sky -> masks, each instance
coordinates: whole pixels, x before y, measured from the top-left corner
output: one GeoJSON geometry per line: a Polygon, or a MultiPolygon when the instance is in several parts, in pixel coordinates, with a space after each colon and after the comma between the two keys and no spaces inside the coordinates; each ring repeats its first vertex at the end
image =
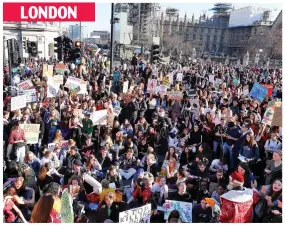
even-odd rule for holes
{"type": "MultiPolygon", "coordinates": [[[[87,26],[87,29],[89,36],[91,31],[96,30],[105,30],[110,31],[111,5],[111,3],[96,3],[96,9],[95,22],[90,23],[86,22],[82,22],[82,26],[87,26]]],[[[214,3],[161,3],[159,4],[163,7],[172,7],[178,9],[180,12],[180,17],[183,18],[186,12],[188,18],[192,18],[192,14],[194,13],[195,17],[195,19],[198,19],[202,11],[206,11],[209,18],[212,14],[212,12],[208,10],[214,7],[214,3]]],[[[278,9],[282,8],[282,4],[278,3],[264,4],[253,4],[237,3],[233,3],[234,9],[241,8],[246,6],[250,6],[259,7],[273,9],[278,9]]],[[[75,23],[65,23],[64,26],[68,26],[70,24],[77,24],[75,23]]]]}

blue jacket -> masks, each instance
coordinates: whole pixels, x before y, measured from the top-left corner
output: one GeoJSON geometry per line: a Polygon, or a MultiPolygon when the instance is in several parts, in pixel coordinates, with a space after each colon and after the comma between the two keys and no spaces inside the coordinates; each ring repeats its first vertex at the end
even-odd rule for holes
{"type": "Polygon", "coordinates": [[[241,155],[249,159],[253,159],[258,160],[259,156],[259,149],[257,145],[256,144],[252,146],[244,145],[242,145],[240,149],[240,155],[241,155]]]}

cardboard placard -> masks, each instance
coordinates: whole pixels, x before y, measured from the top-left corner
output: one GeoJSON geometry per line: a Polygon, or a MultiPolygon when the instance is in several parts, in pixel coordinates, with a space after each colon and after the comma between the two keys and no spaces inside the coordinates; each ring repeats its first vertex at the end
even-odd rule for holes
{"type": "Polygon", "coordinates": [[[273,118],[271,123],[271,127],[272,126],[282,127],[282,107],[280,106],[276,107],[278,106],[275,106],[273,118]]]}
{"type": "Polygon", "coordinates": [[[27,80],[25,81],[24,81],[18,84],[17,85],[20,90],[26,90],[30,89],[34,87],[33,82],[32,84],[31,80],[27,80]]]}
{"type": "Polygon", "coordinates": [[[24,130],[25,132],[25,137],[27,141],[26,143],[29,144],[34,144],[38,143],[39,134],[40,124],[20,124],[20,128],[24,130]]]}
{"type": "Polygon", "coordinates": [[[183,92],[181,91],[169,91],[167,93],[168,97],[169,98],[167,99],[174,100],[180,101],[183,97],[183,92]]]}
{"type": "Polygon", "coordinates": [[[150,218],[152,213],[151,208],[151,204],[149,204],[136,208],[132,209],[122,212],[119,213],[119,223],[150,223],[150,218]]]}

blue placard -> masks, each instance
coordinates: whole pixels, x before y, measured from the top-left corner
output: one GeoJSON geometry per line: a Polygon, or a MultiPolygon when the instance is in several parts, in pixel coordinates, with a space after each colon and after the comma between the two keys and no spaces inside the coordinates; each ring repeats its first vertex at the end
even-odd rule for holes
{"type": "Polygon", "coordinates": [[[253,87],[250,92],[250,96],[252,97],[260,102],[262,102],[267,95],[268,93],[268,88],[265,87],[256,82],[255,82],[253,86],[253,87]]]}

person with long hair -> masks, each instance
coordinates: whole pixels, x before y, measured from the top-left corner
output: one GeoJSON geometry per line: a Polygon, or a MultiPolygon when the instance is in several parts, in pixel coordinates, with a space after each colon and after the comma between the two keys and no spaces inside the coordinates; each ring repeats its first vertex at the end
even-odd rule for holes
{"type": "MultiPolygon", "coordinates": [[[[266,167],[265,172],[266,181],[265,179],[265,184],[268,185],[272,181],[273,177],[277,175],[279,173],[281,173],[282,167],[282,153],[280,150],[279,152],[275,152],[274,151],[272,161],[271,159],[266,167]]],[[[283,175],[279,176],[282,177],[282,176],[283,175]]]]}
{"type": "Polygon", "coordinates": [[[174,184],[176,187],[177,173],[177,160],[176,162],[175,158],[170,158],[168,161],[168,165],[167,165],[165,170],[166,174],[167,182],[168,185],[174,184]]]}
{"type": "Polygon", "coordinates": [[[245,140],[243,142],[239,152],[240,156],[243,156],[248,163],[251,164],[257,161],[259,157],[259,149],[257,144],[254,139],[254,137],[251,133],[247,133],[246,136],[245,140]]]}
{"type": "Polygon", "coordinates": [[[31,219],[31,223],[56,223],[56,221],[54,217],[52,215],[54,200],[53,196],[50,194],[44,194],[39,200],[36,204],[32,212],[31,219]]]}
{"type": "Polygon", "coordinates": [[[59,129],[57,130],[56,131],[55,136],[53,142],[54,143],[59,144],[63,139],[62,133],[60,129],[59,129]]]}
{"type": "Polygon", "coordinates": [[[60,174],[59,175],[58,171],[53,168],[51,163],[50,162],[45,164],[40,167],[39,176],[37,183],[41,190],[48,184],[52,182],[60,183],[60,178],[64,176],[60,174]]]}
{"type": "Polygon", "coordinates": [[[89,173],[99,174],[97,173],[102,170],[102,167],[98,161],[95,157],[94,155],[89,155],[91,156],[88,156],[85,166],[87,170],[88,174],[89,173]]]}
{"type": "Polygon", "coordinates": [[[4,198],[3,205],[4,221],[2,222],[9,223],[13,223],[17,221],[18,221],[17,215],[25,224],[26,223],[28,223],[22,213],[16,205],[13,200],[14,196],[16,193],[16,192],[15,188],[11,187],[6,189],[5,188],[3,195],[3,200],[4,198]],[[15,213],[17,214],[16,216],[15,213]]]}
{"type": "Polygon", "coordinates": [[[247,163],[243,162],[240,162],[238,166],[237,165],[237,169],[236,171],[243,176],[244,180],[244,182],[243,186],[247,188],[251,188],[251,183],[250,176],[251,172],[249,167],[247,163]]]}
{"type": "Polygon", "coordinates": [[[165,156],[165,160],[169,160],[170,158],[174,158],[177,162],[178,160],[178,155],[175,151],[175,147],[174,146],[170,146],[169,149],[169,151],[167,151],[165,156]]]}
{"type": "Polygon", "coordinates": [[[257,222],[261,222],[264,217],[265,216],[269,214],[271,208],[275,206],[278,206],[278,201],[282,194],[282,181],[281,179],[277,179],[273,181],[271,185],[262,186],[261,189],[258,194],[259,194],[260,200],[258,204],[255,208],[254,213],[254,221],[257,222]]]}

